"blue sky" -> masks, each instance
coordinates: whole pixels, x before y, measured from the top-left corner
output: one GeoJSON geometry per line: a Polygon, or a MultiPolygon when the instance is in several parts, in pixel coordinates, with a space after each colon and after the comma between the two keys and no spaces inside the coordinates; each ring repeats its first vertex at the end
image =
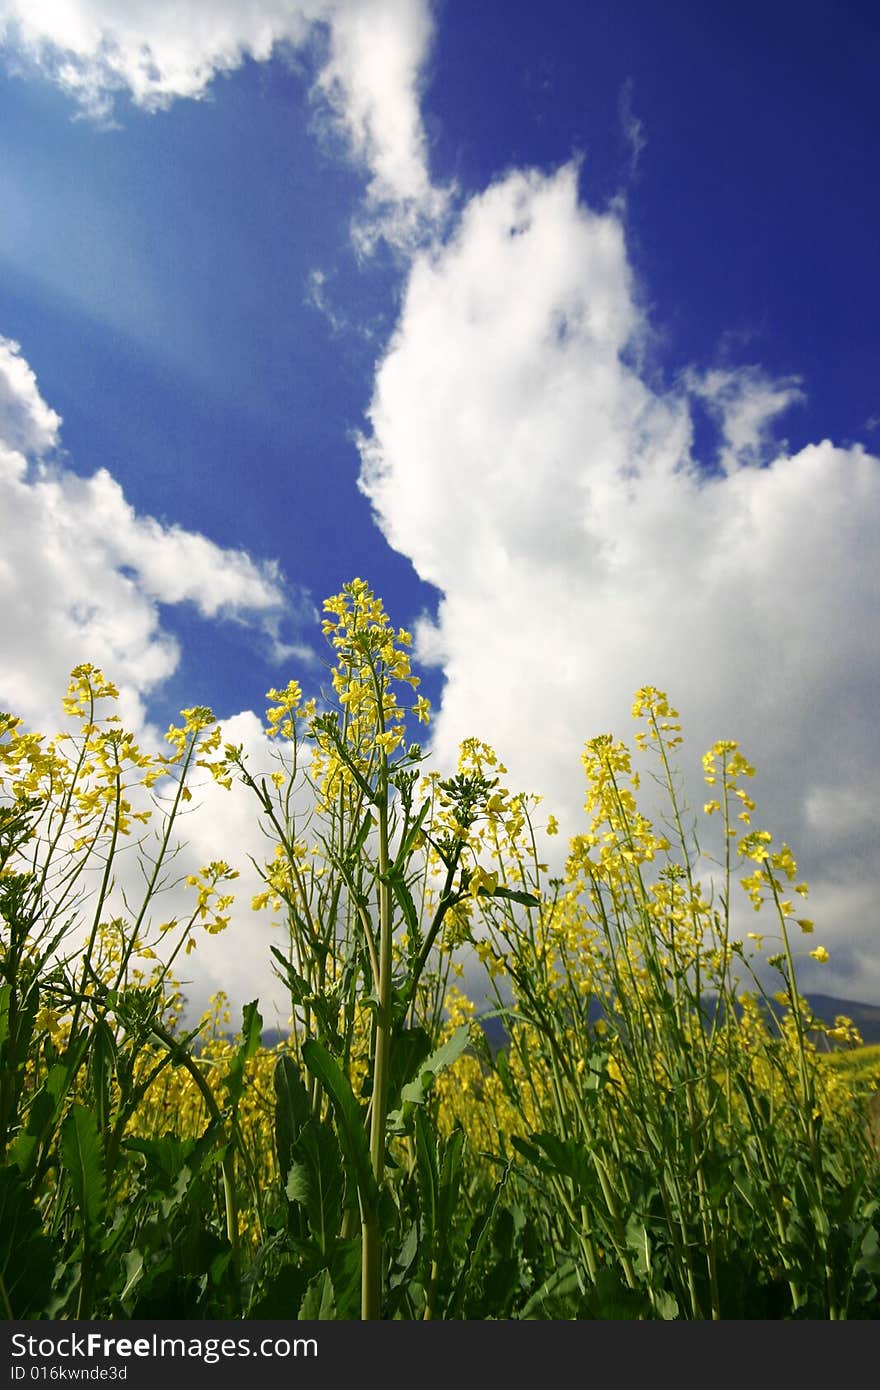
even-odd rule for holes
{"type": "MultiPolygon", "coordinates": [[[[167,0],[0,0],[0,428],[7,562],[0,570],[0,701],[46,727],[74,660],[97,659],[122,686],[128,715],[149,732],[185,704],[204,702],[254,736],[266,689],[291,675],[320,680],[319,604],[356,573],[370,580],[396,621],[416,629],[440,762],[470,733],[495,742],[522,786],[542,791],[569,831],[579,829],[582,743],[607,728],[628,736],[630,696],[642,683],[666,687],[684,716],[692,803],[700,805],[699,753],[718,737],[737,737],[758,768],[759,816],[797,853],[829,965],[804,968],[809,986],[879,1004],[874,712],[878,672],[876,527],[880,514],[877,245],[880,30],[870,3],[502,3],[498,0],[224,0],[182,7],[167,0]]],[[[215,984],[246,950],[225,943],[203,968],[215,984]]]]}

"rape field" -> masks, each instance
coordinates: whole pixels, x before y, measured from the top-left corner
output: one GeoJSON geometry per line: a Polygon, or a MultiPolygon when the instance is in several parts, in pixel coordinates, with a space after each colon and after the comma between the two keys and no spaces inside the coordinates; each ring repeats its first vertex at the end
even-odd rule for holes
{"type": "Polygon", "coordinates": [[[456,775],[440,777],[409,732],[430,716],[410,663],[408,638],[361,579],[324,605],[333,672],[321,702],[304,700],[298,681],[270,693],[265,725],[276,753],[272,768],[255,768],[203,707],[185,710],[161,755],[141,750],[115,714],[115,687],[93,666],[76,668],[64,703],[69,731],[50,740],[0,715],[0,1146],[0,1300],[5,1318],[559,1319],[875,1318],[880,1310],[880,1150],[871,1099],[880,1084],[880,1049],[864,1049],[849,1019],[820,1025],[797,987],[798,955],[828,958],[809,918],[793,852],[756,821],[749,761],[733,741],[718,741],[702,758],[707,791],[699,832],[681,803],[676,768],[684,752],[679,715],[659,689],[636,692],[634,748],[605,734],[585,746],[586,818],[557,877],[543,863],[556,824],[533,797],[511,791],[497,752],[475,738],[464,742],[456,775]],[[221,996],[198,1026],[187,1026],[174,970],[202,932],[230,930],[237,867],[216,859],[188,878],[189,909],[162,921],[162,891],[172,877],[177,826],[197,775],[246,786],[270,844],[254,909],[272,914],[283,929],[272,959],[290,999],[290,1033],[266,1048],[258,999],[233,1021],[221,996]],[[667,800],[662,830],[641,808],[640,768],[657,775],[667,800]],[[116,884],[122,849],[140,861],[139,897],[116,884]],[[732,929],[737,896],[744,893],[760,930],[743,936],[732,929]],[[477,1014],[503,1019],[506,1045],[490,1050],[477,1014]],[[462,973],[479,963],[486,985],[478,1001],[462,990],[462,973]]]}

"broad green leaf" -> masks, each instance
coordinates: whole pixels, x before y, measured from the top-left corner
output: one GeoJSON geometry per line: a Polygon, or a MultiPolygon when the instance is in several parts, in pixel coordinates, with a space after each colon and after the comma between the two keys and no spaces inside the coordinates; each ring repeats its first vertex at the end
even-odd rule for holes
{"type": "Polygon", "coordinates": [[[119,1297],[123,1303],[142,1278],[144,1267],[144,1260],[142,1252],[136,1248],[126,1252],[124,1258],[126,1279],[125,1284],[119,1297]]]}
{"type": "Polygon", "coordinates": [[[651,1316],[651,1306],[646,1293],[640,1290],[629,1288],[615,1268],[605,1265],[598,1270],[594,1288],[595,1315],[603,1320],[618,1321],[636,1321],[651,1316]]]}
{"type": "Polygon", "coordinates": [[[31,1198],[27,1186],[16,1167],[2,1167],[0,1171],[0,1303],[4,1310],[3,1315],[18,1319],[38,1317],[44,1312],[50,1296],[55,1263],[52,1244],[42,1233],[40,1218],[31,1198]]]}
{"type": "Polygon", "coordinates": [[[424,1104],[436,1075],[447,1067],[453,1064],[462,1054],[468,1045],[470,1033],[469,1024],[461,1024],[446,1041],[419,1066],[418,1073],[410,1083],[402,1088],[401,1095],[402,1100],[417,1105],[424,1104]]]}
{"type": "Polygon", "coordinates": [[[123,1149],[142,1154],[146,1162],[143,1186],[148,1201],[157,1202],[171,1198],[174,1206],[186,1192],[189,1183],[207,1166],[222,1161],[219,1131],[212,1120],[198,1140],[181,1140],[171,1132],[156,1138],[127,1137],[123,1142],[123,1149]]]}
{"type": "Polygon", "coordinates": [[[360,1319],[362,1262],[361,1255],[361,1240],[358,1236],[349,1240],[336,1240],[330,1260],[330,1268],[333,1285],[336,1318],[350,1320],[360,1319]]]}
{"type": "Polygon", "coordinates": [[[549,1275],[527,1301],[519,1316],[525,1320],[552,1317],[557,1304],[553,1300],[560,1300],[578,1292],[580,1287],[578,1272],[574,1261],[566,1258],[560,1266],[549,1275]]]}
{"type": "Polygon", "coordinates": [[[163,1221],[167,1222],[171,1215],[184,1201],[189,1196],[192,1174],[188,1166],[184,1165],[178,1172],[168,1193],[160,1203],[159,1210],[163,1221]]]}
{"type": "Polygon", "coordinates": [[[419,1236],[418,1223],[413,1221],[407,1231],[400,1248],[394,1260],[388,1281],[389,1288],[393,1289],[398,1287],[409,1275],[419,1247],[419,1236]]]}
{"type": "Polygon", "coordinates": [[[273,1081],[275,1096],[275,1144],[279,1171],[283,1176],[288,1171],[295,1142],[302,1128],[310,1121],[311,1115],[309,1096],[301,1076],[300,1068],[294,1058],[286,1054],[279,1057],[274,1070],[273,1081]]]}
{"type": "Polygon", "coordinates": [[[148,1170],[151,1180],[160,1177],[163,1182],[174,1179],[182,1167],[186,1164],[193,1146],[193,1141],[181,1140],[175,1134],[168,1133],[163,1136],[153,1138],[127,1137],[123,1140],[123,1147],[127,1150],[139,1153],[146,1159],[148,1170]]]}
{"type": "Polygon", "coordinates": [[[371,1165],[368,1141],[360,1109],[349,1082],[335,1061],[321,1044],[310,1038],[303,1046],[303,1058],[308,1068],[318,1079],[333,1108],[340,1142],[345,1158],[348,1171],[354,1176],[360,1201],[362,1217],[374,1210],[378,1199],[378,1190],[371,1165]]]}
{"type": "Polygon", "coordinates": [[[297,1317],[305,1295],[308,1276],[305,1269],[298,1265],[286,1265],[278,1271],[264,1290],[261,1297],[251,1306],[248,1316],[254,1319],[269,1320],[280,1319],[290,1320],[297,1317]]]}
{"type": "Polygon", "coordinates": [[[634,1267],[637,1274],[644,1278],[650,1276],[651,1268],[652,1244],[646,1225],[636,1213],[631,1213],[626,1221],[625,1236],[627,1245],[635,1256],[634,1267]]]}
{"type": "Polygon", "coordinates": [[[288,1201],[305,1206],[309,1199],[310,1193],[310,1187],[308,1169],[304,1163],[297,1161],[292,1161],[285,1186],[285,1191],[288,1201]]]}
{"type": "Polygon", "coordinates": [[[323,1270],[310,1281],[299,1310],[299,1320],[309,1321],[320,1320],[333,1320],[336,1316],[333,1282],[329,1270],[323,1270]]]}
{"type": "Polygon", "coordinates": [[[501,1196],[509,1177],[511,1165],[507,1163],[502,1174],[482,1212],[474,1218],[468,1240],[467,1250],[446,1314],[447,1319],[458,1318],[464,1300],[471,1273],[478,1261],[481,1252],[490,1231],[501,1196]]]}
{"type": "Polygon", "coordinates": [[[94,1114],[83,1106],[75,1103],[71,1108],[61,1127],[61,1157],[63,1166],[69,1178],[75,1202],[79,1210],[86,1240],[92,1236],[100,1223],[105,1201],[105,1185],[102,1148],[94,1114]]]}
{"type": "Polygon", "coordinates": [[[431,1036],[425,1028],[416,1027],[394,1031],[388,1092],[388,1107],[396,1105],[399,1100],[402,1087],[423,1068],[431,1049],[431,1036]]]}
{"type": "Polygon", "coordinates": [[[654,1295],[653,1302],[655,1310],[659,1318],[670,1321],[679,1319],[680,1311],[678,1302],[672,1293],[668,1291],[661,1290],[654,1295]]]}
{"type": "Polygon", "coordinates": [[[67,1095],[80,1066],[90,1034],[84,1031],[70,1042],[61,1060],[53,1063],[46,1075],[42,1087],[37,1091],[29,1108],[24,1128],[16,1136],[8,1151],[9,1158],[26,1176],[30,1175],[39,1160],[41,1151],[50,1144],[63,1114],[67,1095]]]}
{"type": "Polygon", "coordinates": [[[516,1149],[542,1172],[548,1176],[560,1175],[569,1178],[579,1190],[585,1190],[590,1184],[590,1170],[586,1152],[582,1144],[574,1140],[564,1140],[549,1132],[530,1135],[531,1143],[511,1134],[511,1142],[516,1149]]]}
{"type": "Polygon", "coordinates": [[[293,1148],[293,1158],[285,1189],[288,1200],[300,1203],[305,1209],[310,1231],[321,1254],[326,1258],[339,1231],[342,1217],[345,1181],[338,1141],[329,1125],[309,1121],[302,1129],[293,1148]]]}

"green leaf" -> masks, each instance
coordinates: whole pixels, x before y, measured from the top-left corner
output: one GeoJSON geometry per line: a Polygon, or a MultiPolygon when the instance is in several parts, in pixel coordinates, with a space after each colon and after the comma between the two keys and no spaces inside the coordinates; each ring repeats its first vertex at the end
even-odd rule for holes
{"type": "Polygon", "coordinates": [[[61,1161],[70,1181],[74,1199],[79,1210],[84,1234],[87,1240],[95,1233],[102,1217],[105,1200],[105,1185],[102,1148],[94,1114],[82,1105],[73,1104],[61,1127],[61,1161]]]}
{"type": "Polygon", "coordinates": [[[326,1125],[310,1121],[301,1130],[293,1149],[293,1158],[285,1189],[288,1200],[301,1204],[305,1210],[310,1231],[323,1258],[327,1257],[341,1226],[345,1181],[339,1145],[333,1130],[326,1125]]]}
{"type": "Polygon", "coordinates": [[[445,1142],[440,1170],[437,1216],[439,1228],[443,1234],[452,1230],[453,1219],[458,1203],[466,1135],[462,1127],[458,1126],[450,1133],[445,1142]]]}
{"type": "Polygon", "coordinates": [[[300,1131],[311,1120],[311,1110],[309,1098],[298,1064],[293,1057],[283,1054],[277,1061],[273,1075],[273,1082],[275,1094],[275,1140],[278,1169],[283,1176],[289,1168],[295,1143],[300,1131]]]}
{"type": "Polygon", "coordinates": [[[401,909],[410,938],[418,938],[420,934],[418,916],[412,896],[403,874],[393,866],[388,875],[388,880],[401,909]]]}
{"type": "Polygon", "coordinates": [[[250,1307],[249,1318],[265,1320],[289,1320],[297,1315],[305,1296],[308,1273],[299,1265],[285,1265],[274,1276],[271,1281],[265,1288],[259,1300],[250,1307]]]}
{"type": "Polygon", "coordinates": [[[32,1173],[39,1159],[41,1148],[47,1148],[62,1117],[67,1095],[82,1059],[89,1035],[84,1032],[71,1041],[63,1058],[51,1066],[40,1089],[36,1093],[29,1108],[24,1128],[16,1136],[8,1151],[10,1160],[27,1176],[32,1173]]]}
{"type": "Polygon", "coordinates": [[[119,1297],[122,1303],[140,1282],[144,1271],[144,1260],[142,1252],[136,1248],[126,1252],[124,1257],[125,1269],[125,1284],[119,1297]]]}
{"type": "Polygon", "coordinates": [[[424,1027],[407,1028],[394,1032],[391,1060],[391,1069],[388,1087],[388,1101],[389,1107],[396,1105],[400,1098],[401,1089],[423,1066],[430,1052],[431,1044],[431,1036],[424,1027]]]}
{"type": "Polygon", "coordinates": [[[660,1290],[654,1296],[653,1301],[655,1310],[659,1318],[663,1320],[678,1320],[680,1313],[679,1306],[675,1297],[668,1291],[660,1290]]]}
{"type": "Polygon", "coordinates": [[[42,1234],[40,1217],[31,1199],[27,1186],[17,1168],[4,1166],[0,1171],[0,1303],[3,1317],[18,1319],[38,1317],[43,1313],[50,1297],[55,1261],[51,1241],[42,1234]]]}
{"type": "Polygon", "coordinates": [[[258,1001],[254,1000],[244,1006],[241,1039],[240,1044],[230,1063],[223,1083],[227,1092],[234,1112],[237,1108],[243,1088],[246,1063],[251,1059],[259,1048],[261,1041],[262,1019],[258,1010],[258,1001]]]}
{"type": "Polygon", "coordinates": [[[585,1190],[590,1184],[590,1172],[584,1146],[575,1140],[564,1140],[552,1133],[540,1133],[530,1136],[531,1143],[511,1134],[511,1142],[516,1150],[520,1153],[540,1171],[549,1176],[561,1175],[570,1179],[579,1191],[585,1190]]]}
{"type": "Polygon", "coordinates": [[[198,1140],[182,1140],[172,1133],[153,1138],[126,1137],[121,1144],[125,1150],[138,1153],[144,1157],[146,1170],[143,1184],[148,1200],[158,1202],[161,1198],[178,1197],[181,1193],[181,1175],[185,1175],[185,1185],[199,1174],[204,1166],[222,1159],[220,1131],[212,1121],[198,1140]]]}
{"type": "Polygon", "coordinates": [[[418,1108],[414,1116],[416,1147],[416,1162],[423,1244],[428,1262],[436,1258],[436,1246],[438,1230],[439,1176],[436,1153],[436,1140],[432,1125],[424,1108],[418,1108]]]}
{"type": "Polygon", "coordinates": [[[378,1200],[378,1189],[372,1169],[368,1141],[359,1105],[352,1091],[350,1083],[336,1062],[320,1043],[310,1038],[303,1044],[302,1053],[306,1065],[319,1081],[333,1108],[340,1142],[348,1171],[355,1179],[363,1218],[374,1211],[378,1200]]]}
{"type": "Polygon", "coordinates": [[[467,1251],[446,1314],[447,1319],[453,1319],[459,1316],[459,1311],[463,1302],[472,1270],[476,1265],[492,1225],[501,1195],[508,1181],[511,1165],[507,1162],[501,1177],[496,1184],[483,1212],[474,1219],[468,1239],[467,1251]]]}
{"type": "Polygon", "coordinates": [[[390,1289],[396,1288],[408,1278],[414,1261],[418,1252],[418,1223],[414,1220],[407,1230],[399,1250],[393,1261],[388,1280],[388,1285],[390,1289]]]}
{"type": "Polygon", "coordinates": [[[117,1052],[115,1038],[106,1020],[100,1019],[93,1029],[89,1064],[98,1125],[101,1130],[105,1129],[109,1123],[110,1107],[110,1090],[112,1078],[115,1072],[117,1052]]]}
{"type": "Polygon", "coordinates": [[[605,1265],[599,1269],[596,1277],[593,1294],[594,1306],[594,1316],[603,1320],[618,1321],[634,1321],[650,1317],[651,1307],[647,1294],[641,1290],[629,1288],[616,1269],[605,1265]]]}
{"type": "Polygon", "coordinates": [[[335,1045],[339,1045],[338,1020],[338,1007],[335,992],[330,992],[325,996],[315,993],[311,985],[296,969],[277,947],[271,946],[270,950],[279,967],[275,972],[286,985],[294,1004],[308,1008],[313,1014],[319,1025],[323,1037],[335,1045]]]}
{"type": "Polygon", "coordinates": [[[634,1267],[637,1274],[643,1278],[647,1278],[651,1272],[652,1243],[646,1225],[636,1213],[631,1213],[626,1221],[625,1235],[626,1243],[635,1256],[634,1267]]]}
{"type": "Polygon", "coordinates": [[[530,1297],[519,1315],[524,1320],[553,1317],[554,1300],[564,1299],[568,1296],[579,1291],[579,1280],[576,1266],[574,1260],[566,1259],[559,1267],[550,1274],[530,1297]]]}
{"type": "Polygon", "coordinates": [[[487,897],[498,898],[515,902],[528,907],[539,907],[542,899],[524,890],[516,890],[501,886],[491,889],[481,886],[478,891],[478,897],[487,897]]]}
{"type": "Polygon", "coordinates": [[[346,1240],[338,1240],[335,1244],[329,1264],[333,1286],[336,1318],[348,1320],[360,1319],[362,1262],[361,1251],[361,1240],[359,1236],[346,1240]]]}
{"type": "Polygon", "coordinates": [[[469,1024],[461,1024],[444,1043],[421,1064],[417,1074],[410,1083],[402,1088],[401,1099],[415,1105],[424,1104],[436,1075],[457,1060],[465,1050],[469,1041],[470,1033],[469,1024]]]}
{"type": "Polygon", "coordinates": [[[401,1104],[398,1108],[389,1111],[387,1118],[387,1127],[390,1133],[399,1135],[411,1133],[413,1112],[416,1107],[424,1105],[433,1086],[435,1076],[459,1057],[468,1045],[470,1038],[469,1025],[465,1024],[455,1030],[451,1037],[420,1064],[414,1078],[400,1089],[399,1096],[401,1104]]]}
{"type": "Polygon", "coordinates": [[[417,839],[420,833],[431,804],[430,800],[426,800],[422,805],[415,820],[410,827],[405,838],[401,843],[392,868],[392,873],[401,873],[409,859],[417,839]]]}
{"type": "Polygon", "coordinates": [[[333,1283],[328,1270],[323,1270],[310,1280],[299,1310],[299,1320],[311,1321],[316,1320],[333,1320],[336,1316],[333,1283]]]}
{"type": "Polygon", "coordinates": [[[298,1203],[304,1206],[308,1201],[310,1194],[310,1188],[308,1170],[304,1163],[293,1161],[290,1166],[285,1187],[285,1194],[288,1200],[293,1203],[298,1203]]]}
{"type": "Polygon", "coordinates": [[[9,1016],[12,987],[8,983],[0,986],[0,1051],[4,1047],[9,1035],[9,1016]]]}

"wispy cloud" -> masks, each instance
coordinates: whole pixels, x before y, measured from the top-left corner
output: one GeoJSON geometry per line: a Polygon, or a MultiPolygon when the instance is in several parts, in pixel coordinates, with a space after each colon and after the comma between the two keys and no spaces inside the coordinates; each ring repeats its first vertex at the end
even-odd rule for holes
{"type": "Polygon", "coordinates": [[[434,31],[429,0],[259,0],[244,6],[237,0],[213,0],[210,5],[182,5],[173,0],[57,0],[50,4],[35,4],[30,0],[0,0],[0,40],[9,63],[30,66],[67,92],[83,116],[109,125],[117,119],[121,94],[148,112],[166,108],[177,99],[203,99],[218,75],[234,71],[247,59],[264,62],[274,55],[298,54],[316,68],[313,89],[320,126],[341,136],[348,154],[364,168],[368,177],[364,208],[355,223],[356,242],[362,253],[371,249],[379,237],[406,248],[430,231],[445,214],[449,193],[432,185],[419,102],[421,75],[434,31]]]}
{"type": "Polygon", "coordinates": [[[774,446],[772,428],[777,417],[805,399],[800,382],[794,378],[770,380],[758,367],[733,369],[715,368],[701,373],[692,370],[684,375],[689,394],[703,400],[719,425],[723,442],[719,463],[724,472],[731,473],[741,467],[763,463],[774,446]]]}
{"type": "Polygon", "coordinates": [[[634,79],[630,76],[623,84],[620,91],[618,105],[622,134],[629,153],[629,174],[631,179],[635,179],[638,175],[641,157],[648,143],[645,133],[643,121],[635,114],[633,97],[634,91],[634,79]]]}

